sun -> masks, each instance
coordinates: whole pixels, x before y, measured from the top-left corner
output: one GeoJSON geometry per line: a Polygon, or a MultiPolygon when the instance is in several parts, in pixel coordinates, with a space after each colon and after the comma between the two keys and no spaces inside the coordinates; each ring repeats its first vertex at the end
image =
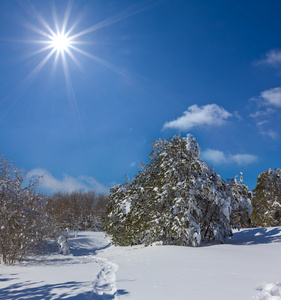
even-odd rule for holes
{"type": "Polygon", "coordinates": [[[100,29],[112,25],[144,10],[150,6],[145,2],[141,2],[121,12],[82,30],[78,28],[81,20],[83,19],[72,11],[73,1],[69,0],[64,11],[64,16],[59,16],[54,1],[51,5],[51,14],[49,18],[47,13],[44,18],[42,13],[37,11],[35,7],[28,3],[28,11],[31,11],[34,18],[32,22],[26,21],[21,24],[26,28],[34,33],[34,36],[30,39],[23,40],[24,43],[32,44],[34,51],[29,52],[28,57],[40,55],[41,58],[36,66],[34,67],[21,85],[23,87],[28,85],[44,67],[48,62],[52,61],[53,66],[52,70],[56,70],[57,66],[61,62],[68,90],[70,94],[74,94],[68,66],[70,62],[74,63],[79,69],[84,70],[80,62],[80,58],[84,56],[105,67],[130,80],[130,78],[124,70],[97,56],[92,52],[84,51],[82,45],[95,45],[99,43],[90,34],[100,29]]]}
{"type": "Polygon", "coordinates": [[[50,46],[56,51],[60,53],[66,51],[68,52],[71,45],[71,38],[70,38],[65,34],[62,32],[58,32],[57,34],[53,34],[53,35],[50,39],[50,46]]]}
{"type": "Polygon", "coordinates": [[[74,115],[81,131],[84,137],[84,132],[78,105],[74,89],[71,78],[69,64],[75,64],[80,70],[84,71],[81,62],[82,57],[88,58],[94,62],[99,64],[121,76],[131,81],[133,79],[123,69],[99,57],[94,54],[94,47],[89,47],[100,44],[95,38],[93,33],[105,27],[111,26],[118,22],[126,19],[151,7],[146,1],[143,1],[101,21],[83,29],[83,15],[72,10],[73,0],[66,0],[67,4],[61,16],[57,14],[57,8],[54,1],[50,1],[51,14],[47,12],[45,14],[38,10],[28,1],[26,2],[28,15],[32,15],[32,20],[20,20],[21,25],[28,30],[28,38],[16,40],[16,42],[26,43],[31,45],[26,58],[37,57],[38,61],[19,85],[16,92],[26,89],[35,79],[36,77],[48,63],[52,63],[51,76],[55,77],[55,72],[59,67],[63,71],[64,75],[69,102],[72,106],[74,111],[74,115]],[[87,45],[87,49],[91,49],[90,53],[84,49],[83,45],[87,45]],[[82,30],[79,28],[82,24],[82,30]]]}

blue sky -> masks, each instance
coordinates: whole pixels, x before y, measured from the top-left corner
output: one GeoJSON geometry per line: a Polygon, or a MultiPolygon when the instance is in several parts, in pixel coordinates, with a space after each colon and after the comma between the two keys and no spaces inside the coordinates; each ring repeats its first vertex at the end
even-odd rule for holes
{"type": "Polygon", "coordinates": [[[24,1],[2,0],[0,6],[0,151],[17,165],[34,175],[45,174],[41,182],[41,189],[49,192],[94,189],[98,192],[107,192],[112,185],[124,182],[126,173],[132,178],[138,171],[140,162],[147,162],[152,140],[167,138],[179,133],[184,137],[188,132],[195,136],[201,148],[201,158],[213,167],[223,179],[231,178],[243,171],[244,181],[251,189],[255,188],[257,176],[270,168],[280,168],[281,126],[281,38],[280,1],[199,1],[188,0],[138,1],[128,0],[24,1]],[[60,35],[64,27],[65,33],[69,32],[67,46],[62,50],[55,43],[52,33],[60,35]]]}

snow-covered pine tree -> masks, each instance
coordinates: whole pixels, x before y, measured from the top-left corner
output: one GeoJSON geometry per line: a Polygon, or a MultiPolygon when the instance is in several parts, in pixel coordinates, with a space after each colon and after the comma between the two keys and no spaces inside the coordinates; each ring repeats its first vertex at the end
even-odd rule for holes
{"type": "Polygon", "coordinates": [[[234,178],[235,179],[227,180],[227,184],[226,191],[229,198],[230,198],[231,208],[230,218],[231,226],[241,228],[251,227],[251,221],[250,217],[252,212],[252,205],[251,201],[252,197],[252,193],[249,191],[247,186],[238,181],[234,178]]]}
{"type": "Polygon", "coordinates": [[[112,237],[112,242],[119,245],[150,244],[156,241],[161,241],[165,244],[176,245],[198,246],[201,241],[206,242],[222,241],[231,234],[230,219],[231,214],[242,202],[250,205],[248,188],[236,182],[236,186],[225,183],[218,174],[199,157],[200,153],[199,145],[193,136],[187,134],[187,137],[174,136],[169,140],[161,139],[154,142],[150,156],[150,164],[142,164],[142,168],[131,182],[127,181],[122,185],[118,185],[111,190],[105,229],[112,237]]]}
{"type": "Polygon", "coordinates": [[[262,227],[275,226],[281,226],[281,169],[270,169],[262,173],[258,176],[256,188],[253,191],[253,198],[252,202],[253,206],[253,211],[251,217],[253,225],[262,227]]]}

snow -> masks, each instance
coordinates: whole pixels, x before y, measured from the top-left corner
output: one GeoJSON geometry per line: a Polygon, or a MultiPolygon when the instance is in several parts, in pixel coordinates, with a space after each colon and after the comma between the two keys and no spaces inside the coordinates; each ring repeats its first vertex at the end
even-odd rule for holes
{"type": "Polygon", "coordinates": [[[17,299],[86,299],[103,300],[107,299],[124,300],[153,300],[157,299],[166,300],[182,299],[203,300],[243,300],[247,299],[266,300],[281,300],[281,227],[270,228],[244,229],[234,232],[233,238],[227,240],[225,244],[205,245],[196,248],[177,246],[168,246],[156,244],[146,247],[142,245],[130,247],[116,247],[110,245],[102,232],[79,232],[78,237],[69,238],[71,254],[65,255],[54,253],[43,256],[29,257],[21,263],[10,266],[0,265],[0,300],[17,299]]]}
{"type": "Polygon", "coordinates": [[[70,254],[70,249],[68,241],[69,235],[68,229],[66,230],[65,230],[63,234],[59,236],[58,240],[59,248],[59,253],[62,254],[66,255],[70,254]]]}
{"type": "Polygon", "coordinates": [[[281,299],[281,283],[269,283],[265,282],[265,283],[258,287],[257,290],[260,290],[261,292],[259,296],[259,299],[262,300],[272,300],[276,299],[277,300],[281,299]]]}
{"type": "Polygon", "coordinates": [[[104,260],[104,266],[101,270],[97,275],[95,280],[93,283],[93,294],[95,295],[113,296],[115,295],[117,291],[116,282],[116,273],[118,269],[118,265],[111,263],[106,260],[104,260]]]}

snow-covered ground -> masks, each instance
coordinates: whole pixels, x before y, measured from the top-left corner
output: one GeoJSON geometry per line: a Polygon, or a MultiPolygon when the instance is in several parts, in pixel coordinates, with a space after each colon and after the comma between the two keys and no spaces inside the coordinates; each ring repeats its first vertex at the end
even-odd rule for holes
{"type": "Polygon", "coordinates": [[[232,239],[227,240],[225,244],[202,246],[198,248],[154,245],[155,246],[114,247],[109,244],[103,233],[81,232],[78,237],[70,239],[71,255],[53,254],[47,256],[29,258],[22,263],[11,266],[0,265],[0,299],[29,299],[33,300],[46,299],[91,299],[98,300],[113,299],[124,300],[128,299],[137,300],[185,300],[244,300],[248,299],[271,300],[281,300],[281,228],[271,228],[247,229],[235,232],[232,239]]]}

